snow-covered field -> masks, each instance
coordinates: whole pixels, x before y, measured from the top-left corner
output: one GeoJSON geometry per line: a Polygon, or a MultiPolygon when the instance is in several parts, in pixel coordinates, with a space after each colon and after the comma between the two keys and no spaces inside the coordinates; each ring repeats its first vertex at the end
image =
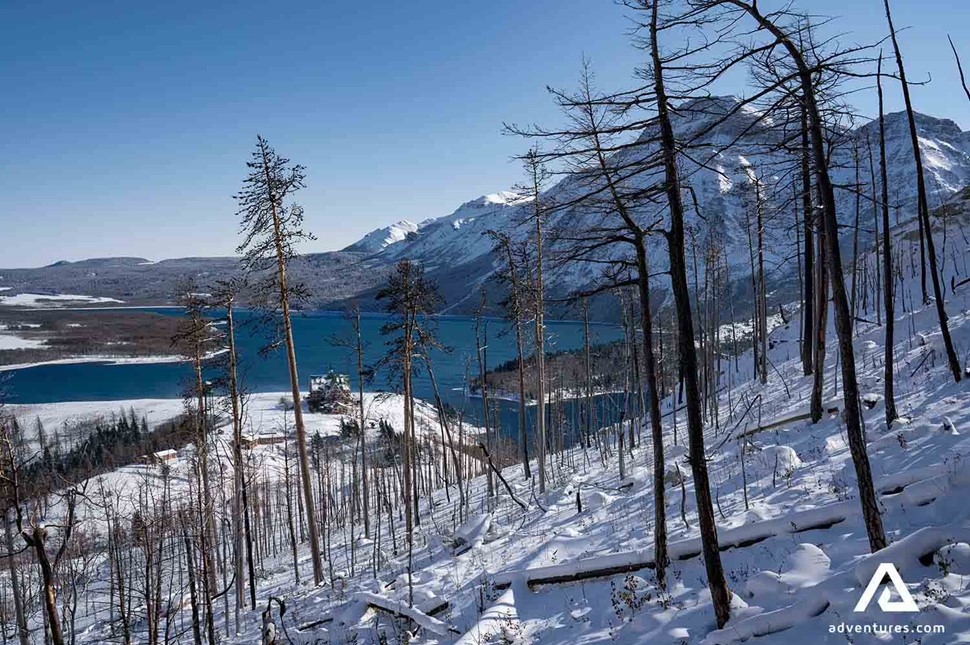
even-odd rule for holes
{"type": "Polygon", "coordinates": [[[123,301],[114,298],[67,294],[49,294],[21,293],[16,295],[6,296],[0,296],[0,306],[16,306],[32,308],[57,308],[97,304],[122,303],[123,301]]]}
{"type": "Polygon", "coordinates": [[[0,350],[33,349],[45,346],[45,340],[26,339],[19,336],[12,332],[3,331],[3,327],[0,325],[0,350]]]}
{"type": "Polygon", "coordinates": [[[9,326],[5,324],[0,324],[0,350],[32,349],[44,346],[45,341],[41,340],[23,338],[13,331],[9,331],[9,326]]]}
{"type": "MultiPolygon", "coordinates": [[[[56,429],[69,430],[100,420],[110,420],[122,414],[132,415],[139,421],[144,418],[150,430],[186,411],[186,401],[180,398],[167,398],[33,404],[9,404],[4,409],[17,417],[28,433],[28,439],[33,443],[34,437],[30,434],[39,419],[48,433],[56,429]]],[[[247,397],[243,409],[244,437],[277,436],[285,434],[292,445],[293,421],[292,396],[287,392],[253,394],[247,397]]],[[[403,397],[395,394],[364,393],[365,412],[368,423],[366,430],[369,440],[377,438],[379,421],[386,421],[399,432],[403,427],[403,397]]],[[[118,498],[136,503],[136,493],[146,478],[153,481],[161,474],[156,468],[135,463],[89,483],[89,488],[99,487],[102,482],[118,498]]],[[[347,415],[303,413],[307,436],[336,437],[341,434],[341,421],[347,416],[356,415],[356,409],[350,409],[347,415]]],[[[275,480],[282,468],[281,444],[253,447],[252,458],[262,464],[261,468],[275,480]]],[[[415,405],[416,433],[436,440],[437,412],[430,404],[419,400],[415,405]]],[[[222,466],[231,470],[231,427],[224,417],[216,430],[216,456],[225,462],[222,466]]],[[[195,448],[190,444],[170,465],[175,479],[186,484],[191,464],[189,458],[195,454],[195,448]]],[[[462,429],[469,437],[481,432],[477,427],[468,426],[462,429]]],[[[97,523],[100,510],[92,510],[88,519],[97,523]]],[[[228,487],[233,479],[227,474],[224,482],[228,487]]],[[[190,411],[195,401],[189,401],[190,411]]]]}
{"type": "Polygon", "coordinates": [[[182,399],[131,399],[115,401],[66,402],[35,404],[8,404],[5,409],[15,415],[22,421],[35,422],[38,418],[46,428],[58,428],[66,425],[71,426],[104,418],[109,418],[122,410],[126,412],[133,409],[138,419],[145,418],[150,428],[154,428],[160,423],[177,416],[183,409],[182,399]]]}

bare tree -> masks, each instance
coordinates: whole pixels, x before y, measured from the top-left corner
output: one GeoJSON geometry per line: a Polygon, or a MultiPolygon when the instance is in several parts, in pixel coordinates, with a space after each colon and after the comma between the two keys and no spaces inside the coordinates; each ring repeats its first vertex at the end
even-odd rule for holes
{"type": "Polygon", "coordinates": [[[366,437],[367,419],[364,398],[364,380],[370,373],[370,369],[365,369],[363,356],[365,347],[362,334],[361,319],[361,312],[359,306],[354,306],[352,321],[354,337],[354,350],[356,359],[358,390],[358,420],[360,431],[361,482],[362,492],[362,512],[365,537],[369,539],[371,535],[370,518],[370,505],[369,501],[370,493],[368,475],[368,468],[366,456],[366,437]]]}
{"type": "Polygon", "coordinates": [[[893,422],[898,416],[895,403],[894,390],[894,305],[891,236],[890,229],[887,160],[885,134],[885,121],[882,79],[882,56],[880,52],[877,75],[877,87],[879,111],[879,141],[880,163],[882,226],[883,284],[883,295],[885,316],[884,367],[884,387],[885,411],[887,427],[891,428],[893,422]]]}
{"type": "Polygon", "coordinates": [[[543,270],[543,231],[547,208],[543,194],[543,185],[547,176],[539,151],[532,147],[523,158],[528,183],[524,194],[531,199],[530,217],[535,231],[535,274],[533,299],[535,332],[537,409],[536,418],[539,493],[544,493],[546,489],[546,460],[547,444],[546,415],[545,332],[544,316],[545,296],[543,270]]]}
{"type": "Polygon", "coordinates": [[[814,330],[816,321],[815,306],[816,295],[815,290],[815,225],[812,198],[810,147],[807,112],[803,101],[799,104],[800,128],[800,186],[801,208],[804,230],[804,292],[802,304],[802,338],[801,355],[804,375],[812,374],[815,369],[815,358],[813,350],[815,345],[815,335],[814,330]]]}
{"type": "MultiPolygon", "coordinates": [[[[654,347],[654,326],[651,308],[651,272],[647,240],[654,225],[643,221],[643,210],[652,210],[652,203],[641,196],[642,190],[630,180],[638,173],[634,168],[643,151],[655,142],[642,140],[634,147],[618,141],[620,136],[644,127],[642,122],[622,119],[628,112],[631,101],[629,96],[599,94],[594,88],[589,61],[584,61],[578,91],[572,93],[550,90],[569,121],[567,126],[550,131],[538,128],[524,129],[509,125],[509,131],[525,136],[556,139],[557,148],[543,155],[548,159],[566,161],[577,193],[571,200],[555,207],[561,212],[579,208],[598,215],[597,224],[584,230],[556,230],[557,238],[564,248],[554,259],[557,266],[581,263],[603,267],[599,283],[570,296],[582,300],[585,313],[587,298],[634,285],[638,288],[639,327],[642,334],[648,413],[651,421],[654,479],[655,562],[658,583],[664,586],[667,561],[663,434],[660,407],[658,367],[654,347]],[[596,257],[605,250],[615,255],[614,249],[632,250],[632,260],[622,256],[603,261],[596,257]]],[[[587,379],[587,426],[591,433],[593,408],[591,388],[587,379]]]]}
{"type": "Polygon", "coordinates": [[[253,560],[252,532],[250,525],[250,514],[243,448],[243,418],[244,398],[239,376],[236,337],[235,304],[241,286],[235,279],[218,283],[213,297],[214,303],[225,309],[225,339],[226,343],[225,384],[228,396],[228,409],[232,419],[233,435],[232,451],[233,469],[233,505],[232,509],[234,570],[235,579],[237,623],[239,607],[244,604],[244,587],[247,577],[243,569],[245,559],[248,571],[248,581],[251,610],[256,608],[255,566],[253,560]]]}
{"type": "MultiPolygon", "coordinates": [[[[916,167],[918,214],[921,237],[921,243],[925,241],[925,255],[928,260],[938,321],[941,330],[945,351],[950,369],[956,382],[961,381],[962,373],[949,328],[937,261],[936,250],[929,213],[929,208],[925,182],[925,176],[915,116],[901,52],[891,14],[889,0],[884,0],[884,7],[894,51],[907,114],[907,118],[916,167]]],[[[925,285],[925,270],[921,273],[924,304],[928,303],[925,285]]]]}
{"type": "Polygon", "coordinates": [[[507,234],[494,231],[487,231],[494,243],[493,252],[497,255],[499,266],[495,274],[498,281],[508,286],[508,294],[501,303],[507,320],[511,321],[516,341],[518,382],[519,395],[518,400],[519,450],[525,478],[531,479],[526,418],[525,358],[523,324],[525,308],[521,271],[522,270],[524,250],[511,239],[507,234]]]}
{"type": "Polygon", "coordinates": [[[733,7],[750,17],[785,52],[796,71],[807,113],[813,156],[813,166],[822,209],[821,231],[825,238],[826,263],[832,290],[841,366],[846,428],[858,483],[863,514],[872,552],[886,547],[886,539],[872,478],[863,432],[854,354],[852,343],[852,321],[839,244],[838,221],[834,189],[829,170],[830,162],[825,148],[824,127],[821,109],[817,99],[815,75],[819,62],[809,63],[797,40],[798,26],[786,28],[782,21],[793,17],[787,10],[764,14],[754,0],[713,0],[713,6],[733,7]]]}
{"type": "Polygon", "coordinates": [[[57,603],[58,586],[56,572],[71,543],[72,537],[77,521],[76,511],[77,499],[85,493],[85,488],[66,484],[61,495],[65,511],[64,519],[56,523],[43,524],[39,522],[39,501],[34,501],[35,510],[28,519],[24,512],[25,500],[20,475],[23,462],[16,452],[10,434],[11,424],[5,421],[0,427],[0,491],[4,507],[13,508],[16,528],[26,547],[33,552],[41,573],[41,593],[50,639],[53,645],[65,645],[57,603]],[[48,543],[52,530],[60,534],[60,545],[51,553],[48,543]]]}
{"type": "Polygon", "coordinates": [[[954,56],[963,89],[969,101],[970,99],[970,89],[967,84],[959,54],[951,37],[948,34],[948,40],[954,56]]]}
{"type": "Polygon", "coordinates": [[[687,397],[686,402],[690,461],[693,475],[705,566],[718,627],[724,627],[730,616],[731,593],[728,588],[721,561],[706,462],[703,421],[698,384],[696,350],[685,256],[683,196],[677,158],[679,146],[672,126],[664,66],[668,62],[661,53],[659,39],[660,29],[659,0],[651,0],[649,29],[650,61],[653,73],[653,86],[655,106],[660,134],[660,147],[664,176],[663,186],[669,210],[669,229],[666,233],[671,281],[677,315],[679,348],[687,397]]]}
{"type": "Polygon", "coordinates": [[[210,476],[210,433],[212,422],[212,413],[208,405],[213,384],[204,375],[206,360],[219,343],[207,314],[208,298],[200,292],[192,278],[179,282],[176,300],[185,309],[185,315],[172,342],[191,363],[193,378],[185,394],[186,407],[194,422],[198,477],[198,490],[200,530],[199,535],[199,549],[202,557],[203,599],[206,606],[206,626],[211,638],[214,633],[214,622],[211,602],[216,593],[216,568],[213,556],[216,551],[215,507],[210,476]]]}
{"type": "Polygon", "coordinates": [[[408,590],[409,604],[413,603],[413,585],[412,581],[414,526],[420,523],[420,516],[418,512],[418,445],[415,428],[413,375],[422,345],[429,332],[425,327],[424,318],[432,313],[440,300],[436,285],[425,277],[423,267],[408,260],[401,260],[386,284],[377,294],[377,299],[384,301],[386,310],[395,315],[394,319],[383,326],[381,332],[391,337],[387,342],[389,350],[383,362],[400,375],[404,393],[403,484],[408,552],[408,590]]]}
{"type": "Polygon", "coordinates": [[[324,580],[315,504],[313,499],[299,379],[291,319],[291,299],[303,297],[304,290],[287,278],[287,269],[297,255],[297,244],[314,238],[303,230],[303,209],[295,204],[286,204],[289,197],[305,185],[304,166],[290,164],[289,160],[278,155],[263,137],[258,136],[256,147],[247,166],[250,172],[236,196],[244,239],[238,250],[244,254],[244,266],[250,274],[262,278],[260,293],[263,303],[270,315],[279,318],[279,328],[274,345],[285,343],[294,408],[294,421],[302,487],[315,585],[324,580]]]}
{"type": "Polygon", "coordinates": [[[0,486],[4,498],[2,501],[5,544],[6,553],[0,555],[6,560],[15,610],[15,630],[21,645],[29,645],[30,643],[19,569],[16,559],[15,545],[11,526],[16,520],[17,510],[12,508],[11,503],[15,501],[14,491],[8,484],[17,482],[16,473],[21,457],[17,437],[20,432],[16,418],[3,410],[3,392],[0,391],[0,444],[0,477],[8,477],[7,486],[0,486]]]}

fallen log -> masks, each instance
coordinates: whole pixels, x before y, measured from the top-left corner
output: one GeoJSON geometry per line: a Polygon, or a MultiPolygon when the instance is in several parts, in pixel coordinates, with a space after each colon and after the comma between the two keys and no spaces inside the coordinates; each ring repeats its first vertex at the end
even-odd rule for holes
{"type": "Polygon", "coordinates": [[[386,612],[399,617],[407,618],[422,628],[439,636],[447,636],[451,634],[461,634],[460,631],[433,617],[433,615],[441,612],[448,608],[449,604],[447,600],[438,601],[426,609],[422,610],[397,600],[369,592],[359,592],[355,597],[370,608],[386,612]]]}
{"type": "MultiPolygon", "coordinates": [[[[521,579],[530,587],[554,584],[563,584],[611,576],[654,568],[653,550],[650,548],[612,554],[571,562],[500,573],[495,576],[493,583],[496,589],[508,589],[514,579],[521,579]]],[[[843,522],[857,513],[856,502],[848,500],[823,507],[810,509],[785,516],[720,531],[719,550],[724,551],[735,548],[744,548],[773,537],[803,533],[812,530],[824,530],[843,522]]],[[[884,497],[900,496],[909,505],[919,505],[939,495],[938,475],[930,476],[934,469],[928,468],[920,472],[921,478],[901,478],[897,475],[889,475],[876,487],[884,497]],[[925,482],[932,482],[934,486],[920,486],[925,482]]],[[[702,554],[700,536],[670,543],[668,556],[677,560],[688,560],[702,554]]]]}

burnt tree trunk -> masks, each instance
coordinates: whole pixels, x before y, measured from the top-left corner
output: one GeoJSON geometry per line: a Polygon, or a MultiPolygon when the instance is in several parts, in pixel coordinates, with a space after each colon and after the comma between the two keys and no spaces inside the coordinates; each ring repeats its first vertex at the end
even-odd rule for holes
{"type": "Polygon", "coordinates": [[[678,321],[679,346],[686,390],[689,449],[705,566],[718,628],[723,628],[730,617],[731,593],[728,588],[721,561],[707,469],[703,430],[703,422],[697,376],[697,361],[684,247],[684,211],[676,155],[676,141],[671,122],[658,40],[658,0],[653,0],[650,29],[650,44],[659,124],[665,177],[664,186],[670,210],[670,226],[667,237],[671,281],[678,321]]]}
{"type": "Polygon", "coordinates": [[[881,69],[882,59],[880,55],[877,74],[877,87],[879,106],[879,139],[880,157],[882,234],[883,238],[882,250],[883,264],[883,296],[886,322],[884,348],[884,392],[886,423],[889,428],[898,416],[895,404],[894,391],[894,306],[890,225],[889,220],[887,158],[885,136],[885,120],[881,69]]]}
{"type": "Polygon", "coordinates": [[[828,161],[823,140],[823,124],[820,109],[816,101],[813,70],[806,62],[801,50],[786,32],[761,13],[756,3],[745,0],[724,0],[744,10],[787,51],[797,69],[808,115],[816,180],[822,207],[822,230],[826,243],[826,257],[833,296],[833,305],[841,366],[846,428],[850,450],[856,472],[861,506],[872,552],[885,548],[887,543],[879,510],[863,433],[859,396],[852,340],[852,323],[839,244],[838,222],[834,190],[828,170],[828,161]]]}
{"type": "MultiPolygon", "coordinates": [[[[921,241],[925,241],[926,251],[933,288],[936,310],[949,366],[956,382],[960,381],[962,376],[959,361],[955,351],[949,328],[944,299],[942,291],[933,235],[929,215],[929,210],[925,182],[925,177],[915,117],[901,53],[891,15],[889,0],[884,0],[884,6],[894,50],[904,99],[916,166],[917,174],[918,212],[922,234],[921,241]]],[[[924,269],[922,283],[924,302],[927,302],[924,269]]]]}
{"type": "Polygon", "coordinates": [[[814,348],[815,298],[815,238],[813,221],[811,171],[809,151],[810,145],[806,111],[803,104],[801,111],[801,136],[802,146],[801,171],[801,200],[804,231],[804,274],[803,319],[801,356],[804,375],[812,374],[814,369],[814,348]]]}

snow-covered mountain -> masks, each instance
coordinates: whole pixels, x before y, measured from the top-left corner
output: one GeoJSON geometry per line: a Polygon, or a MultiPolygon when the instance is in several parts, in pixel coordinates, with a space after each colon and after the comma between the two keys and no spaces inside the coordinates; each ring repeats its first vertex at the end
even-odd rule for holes
{"type": "MultiPolygon", "coordinates": [[[[952,120],[932,117],[917,113],[916,117],[931,209],[935,208],[948,197],[970,183],[970,132],[965,132],[952,120]]],[[[912,204],[916,194],[915,166],[906,115],[901,112],[887,115],[886,134],[890,197],[897,191],[901,202],[912,204]]],[[[870,137],[874,147],[878,145],[878,120],[865,125],[858,130],[864,151],[866,135],[870,137]]]]}
{"type": "Polygon", "coordinates": [[[378,253],[393,244],[406,240],[408,236],[417,233],[419,225],[406,220],[402,220],[392,225],[374,230],[355,243],[347,247],[342,251],[351,252],[378,253]]]}
{"type": "MultiPolygon", "coordinates": [[[[791,224],[795,218],[789,175],[797,167],[798,151],[771,149],[770,145],[785,136],[780,126],[748,107],[739,108],[735,97],[712,97],[683,106],[677,111],[675,127],[682,138],[692,138],[697,149],[681,161],[681,170],[696,199],[688,198],[687,228],[694,231],[700,244],[710,235],[727,251],[734,279],[742,279],[749,264],[745,219],[752,210],[754,182],[760,182],[766,194],[775,194],[768,230],[768,263],[770,274],[779,279],[789,272],[781,267],[782,260],[793,255],[797,242],[791,224]]],[[[452,310],[462,311],[469,297],[494,269],[490,240],[484,233],[493,228],[519,240],[531,233],[530,227],[518,225],[528,215],[526,200],[514,192],[503,192],[468,201],[451,214],[425,221],[405,235],[395,234],[400,224],[370,233],[349,249],[374,251],[371,261],[393,262],[405,257],[422,262],[439,281],[452,310]]],[[[931,207],[936,207],[970,182],[970,132],[964,132],[952,121],[919,114],[917,118],[931,207]]],[[[848,224],[854,220],[855,193],[848,188],[855,183],[855,151],[858,147],[860,179],[867,194],[870,174],[869,149],[878,158],[878,122],[870,122],[849,133],[834,153],[834,180],[839,188],[839,219],[848,224]]],[[[916,202],[915,165],[905,113],[887,114],[887,142],[891,198],[899,208],[902,220],[910,217],[916,202]]],[[[557,211],[549,220],[549,254],[553,257],[566,246],[555,232],[597,228],[611,215],[581,205],[557,211]]],[[[562,292],[587,286],[600,278],[601,264],[570,262],[558,267],[551,261],[550,288],[562,292]]],[[[571,203],[583,188],[569,176],[549,188],[543,198],[554,203],[571,203]]],[[[630,251],[622,247],[607,247],[599,251],[596,260],[623,257],[630,251]]],[[[666,267],[666,253],[658,246],[650,261],[659,269],[666,267]]],[[[871,222],[871,202],[862,201],[862,221],[871,222]]],[[[655,220],[661,213],[644,210],[638,216],[645,222],[655,220]]],[[[632,148],[618,154],[628,157],[645,154],[645,148],[632,148]]],[[[639,186],[654,182],[657,177],[644,175],[636,180],[639,186]]],[[[654,134],[647,132],[639,140],[649,142],[654,134]]]]}
{"type": "MultiPolygon", "coordinates": [[[[713,97],[678,108],[675,126],[684,139],[697,132],[690,160],[680,159],[684,182],[689,187],[687,223],[699,250],[710,239],[728,251],[738,316],[743,314],[750,267],[746,220],[752,212],[753,181],[760,182],[765,194],[775,194],[766,225],[767,263],[772,303],[793,301],[795,253],[800,242],[793,226],[796,216],[789,176],[798,161],[798,150],[770,150],[768,145],[783,136],[781,127],[748,108],[736,109],[739,101],[731,97],[713,97]]],[[[372,299],[395,262],[406,257],[423,263],[441,289],[447,313],[468,314],[480,303],[479,285],[487,287],[491,304],[501,299],[490,278],[496,267],[487,230],[497,230],[521,241],[533,231],[520,223],[530,215],[530,204],[519,192],[505,191],[473,199],[447,215],[416,223],[405,220],[371,232],[342,251],[307,255],[294,268],[294,275],[306,283],[312,295],[309,307],[338,309],[353,301],[370,310],[382,307],[372,299]]],[[[139,258],[111,258],[56,264],[44,268],[3,270],[0,280],[9,293],[76,294],[120,299],[130,304],[158,304],[170,301],[178,279],[190,273],[202,283],[226,278],[239,270],[237,258],[185,258],[151,263],[139,258]]],[[[546,281],[551,300],[600,280],[603,260],[628,256],[629,249],[615,245],[598,249],[594,258],[601,263],[556,261],[566,247],[564,232],[599,229],[612,215],[585,205],[559,209],[548,219],[546,281]]],[[[931,210],[970,183],[970,135],[952,121],[919,114],[917,118],[931,210]]],[[[861,182],[867,197],[860,202],[861,242],[871,235],[873,216],[869,195],[869,150],[878,151],[878,123],[866,123],[848,134],[833,153],[839,212],[847,251],[851,252],[856,195],[850,188],[855,182],[854,148],[858,147],[861,182]]],[[[905,113],[886,115],[890,197],[895,206],[893,220],[905,223],[915,215],[916,190],[915,167],[905,113]]],[[[583,188],[576,179],[568,177],[549,187],[542,199],[560,204],[570,204],[583,188]]],[[[653,270],[662,275],[668,256],[658,235],[650,259],[653,270]]],[[[612,297],[603,299],[591,308],[596,319],[617,318],[612,297]]],[[[647,224],[665,214],[644,209],[636,215],[647,224]]],[[[551,305],[551,315],[576,315],[576,310],[551,305]]],[[[636,180],[641,186],[653,183],[656,178],[645,174],[636,180]]],[[[645,155],[643,149],[629,148],[621,155],[645,155]]],[[[646,149],[654,134],[646,132],[640,138],[646,149]]],[[[662,278],[655,283],[658,298],[664,297],[662,278]]]]}
{"type": "Polygon", "coordinates": [[[490,252],[492,243],[483,235],[490,227],[505,231],[514,225],[517,209],[530,200],[512,191],[504,191],[476,198],[463,204],[451,214],[426,220],[419,225],[403,222],[372,232],[345,250],[384,252],[383,257],[394,260],[406,257],[423,260],[429,268],[462,264],[490,252]]]}

